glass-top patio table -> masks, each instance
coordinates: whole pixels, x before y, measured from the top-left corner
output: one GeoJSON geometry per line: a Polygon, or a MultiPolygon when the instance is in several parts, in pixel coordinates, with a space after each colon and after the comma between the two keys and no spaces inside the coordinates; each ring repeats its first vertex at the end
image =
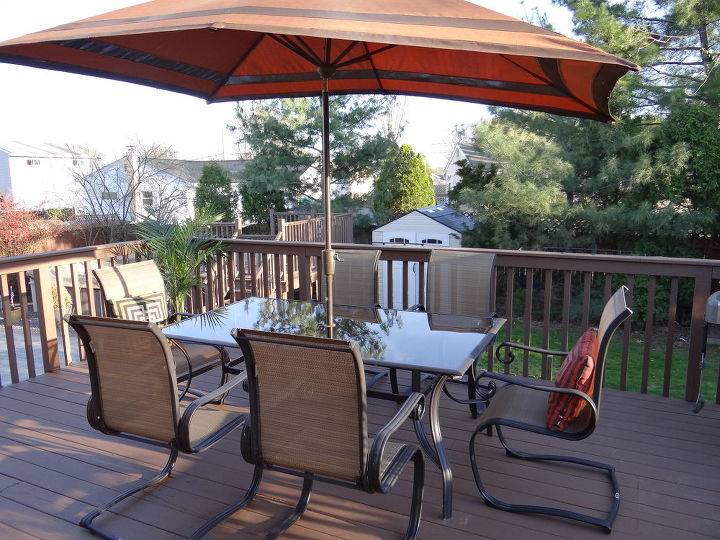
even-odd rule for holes
{"type": "MultiPolygon", "coordinates": [[[[445,384],[449,379],[460,378],[467,373],[474,373],[474,361],[492,345],[505,320],[497,318],[476,318],[387,309],[345,307],[335,305],[333,337],[354,343],[359,347],[365,365],[405,370],[412,373],[412,391],[421,391],[428,395],[428,410],[431,438],[427,438],[422,422],[415,421],[415,431],[426,454],[441,470],[443,477],[443,517],[450,518],[452,513],[452,474],[442,438],[439,414],[439,403],[445,384]],[[426,388],[421,388],[421,374],[434,375],[426,388]]],[[[167,337],[178,341],[208,344],[224,348],[236,348],[237,344],[231,335],[232,328],[253,329],[298,335],[328,337],[324,304],[316,302],[251,297],[168,326],[162,330],[167,337]]],[[[368,396],[394,400],[400,399],[397,394],[369,389],[368,396]]]]}

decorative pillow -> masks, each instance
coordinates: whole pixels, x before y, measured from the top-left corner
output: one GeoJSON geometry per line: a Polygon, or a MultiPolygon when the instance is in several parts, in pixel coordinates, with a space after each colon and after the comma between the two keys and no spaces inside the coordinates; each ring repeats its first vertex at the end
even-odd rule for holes
{"type": "Polygon", "coordinates": [[[150,293],[145,295],[130,297],[112,301],[113,310],[116,317],[120,319],[158,323],[165,321],[168,317],[167,308],[167,301],[164,293],[150,293]]]}
{"type": "MultiPolygon", "coordinates": [[[[555,386],[576,389],[591,395],[594,389],[595,377],[595,362],[599,348],[598,334],[596,329],[588,329],[578,340],[572,350],[565,359],[556,377],[555,386]]],[[[550,393],[548,400],[547,423],[548,428],[559,431],[563,431],[578,418],[582,416],[588,406],[587,402],[578,397],[566,394],[550,393]]]]}

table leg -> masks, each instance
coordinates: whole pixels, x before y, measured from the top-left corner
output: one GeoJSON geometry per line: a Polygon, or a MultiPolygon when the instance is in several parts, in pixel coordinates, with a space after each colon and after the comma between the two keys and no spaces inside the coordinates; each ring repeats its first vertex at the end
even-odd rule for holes
{"type": "Polygon", "coordinates": [[[440,426],[439,407],[444,385],[448,379],[448,375],[437,375],[429,399],[428,409],[432,440],[428,439],[421,421],[414,421],[414,428],[419,441],[426,454],[440,469],[443,477],[443,509],[442,516],[444,520],[452,517],[452,490],[453,484],[452,473],[444,445],[440,426]]]}

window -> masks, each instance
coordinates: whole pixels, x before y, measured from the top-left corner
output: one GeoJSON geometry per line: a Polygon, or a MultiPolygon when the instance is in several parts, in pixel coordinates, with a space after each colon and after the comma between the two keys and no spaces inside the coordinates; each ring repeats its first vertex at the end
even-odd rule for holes
{"type": "Polygon", "coordinates": [[[433,238],[426,238],[420,242],[424,245],[441,245],[443,244],[442,240],[437,239],[433,238]]]}
{"type": "Polygon", "coordinates": [[[389,240],[389,243],[394,244],[408,244],[409,242],[410,241],[406,238],[398,237],[394,237],[389,240]]]}
{"type": "Polygon", "coordinates": [[[117,197],[117,192],[104,191],[101,196],[102,200],[108,200],[112,201],[117,200],[118,196],[117,197]]]}
{"type": "Polygon", "coordinates": [[[38,159],[27,159],[26,162],[28,166],[36,166],[40,164],[40,160],[38,159]]]}
{"type": "Polygon", "coordinates": [[[143,191],[142,194],[142,204],[144,208],[149,209],[147,208],[152,208],[154,204],[153,193],[150,191],[143,191]]]}

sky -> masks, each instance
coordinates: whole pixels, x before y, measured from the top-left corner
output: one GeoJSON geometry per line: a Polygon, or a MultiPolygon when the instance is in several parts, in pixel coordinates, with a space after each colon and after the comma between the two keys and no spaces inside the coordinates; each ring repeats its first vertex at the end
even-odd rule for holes
{"type": "MultiPolygon", "coordinates": [[[[136,140],[146,144],[157,143],[173,147],[181,159],[234,159],[238,157],[235,138],[225,127],[234,120],[234,105],[230,103],[208,105],[200,99],[133,84],[0,63],[0,141],[18,140],[27,143],[42,142],[84,145],[101,152],[106,159],[113,159],[123,154],[127,145],[136,140]]],[[[410,144],[426,156],[431,168],[443,167],[449,154],[456,126],[469,125],[489,116],[486,106],[428,98],[404,98],[406,125],[402,142],[410,144]]],[[[140,0],[26,0],[19,2],[0,1],[0,41],[138,3],[140,0]]],[[[534,8],[547,15],[555,30],[567,35],[571,33],[572,21],[568,11],[552,4],[552,0],[473,0],[478,4],[518,18],[527,18],[534,8]]]]}

